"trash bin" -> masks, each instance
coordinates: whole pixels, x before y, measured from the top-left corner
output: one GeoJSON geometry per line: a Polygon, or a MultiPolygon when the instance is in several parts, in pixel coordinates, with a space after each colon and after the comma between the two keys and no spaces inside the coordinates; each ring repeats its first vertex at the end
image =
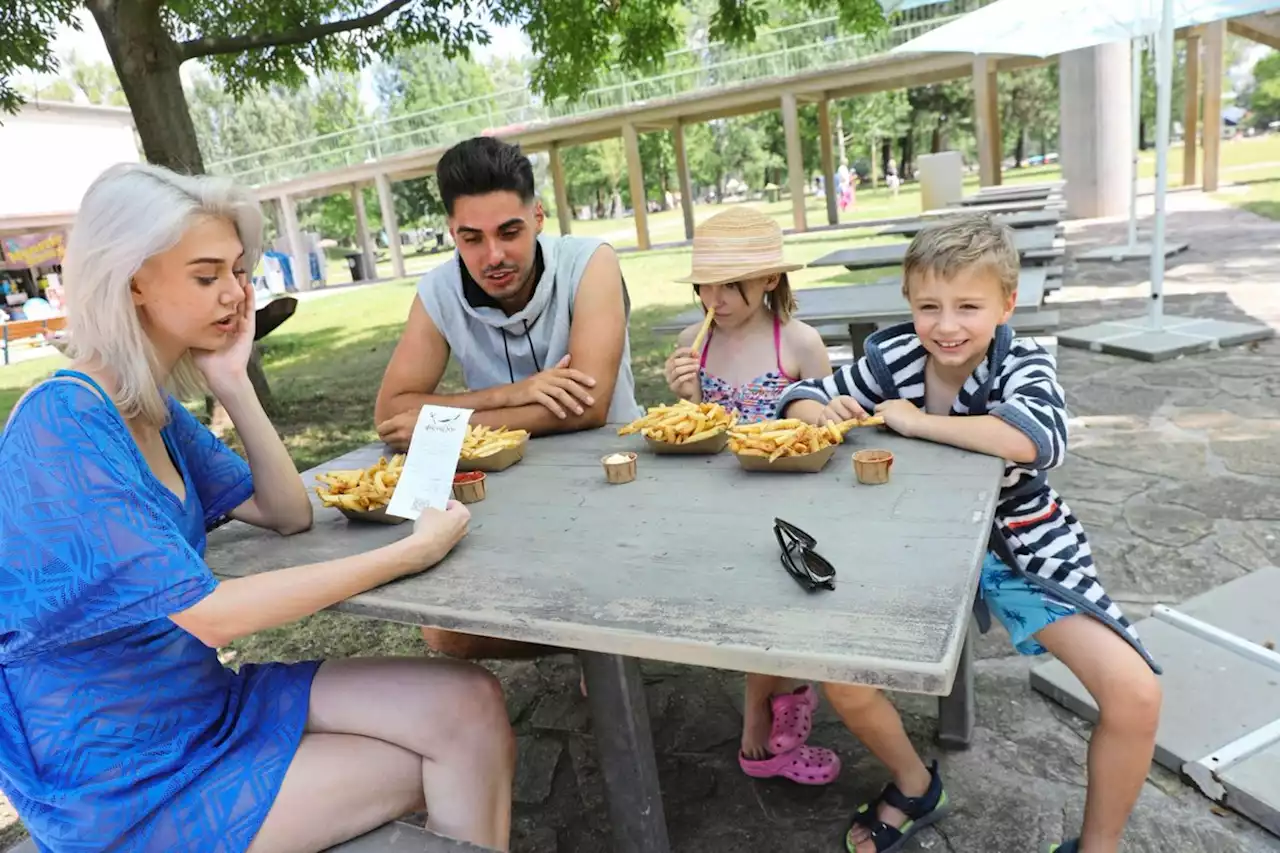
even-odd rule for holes
{"type": "Polygon", "coordinates": [[[346,255],[348,265],[353,282],[363,281],[368,279],[368,272],[366,269],[365,259],[362,253],[352,253],[346,255]]]}

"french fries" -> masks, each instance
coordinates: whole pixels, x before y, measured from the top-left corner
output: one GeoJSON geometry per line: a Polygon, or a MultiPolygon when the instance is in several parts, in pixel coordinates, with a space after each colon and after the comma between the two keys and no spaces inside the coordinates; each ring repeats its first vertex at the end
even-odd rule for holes
{"type": "Polygon", "coordinates": [[[670,444],[688,444],[714,437],[734,425],[737,419],[718,404],[696,404],[686,400],[682,400],[674,404],[650,407],[645,415],[618,430],[618,434],[623,436],[639,433],[648,438],[670,444]]]}
{"type": "Polygon", "coordinates": [[[405,458],[405,454],[397,454],[389,461],[382,456],[376,464],[365,469],[334,471],[316,475],[316,479],[324,485],[316,487],[316,492],[325,506],[342,508],[359,511],[372,511],[384,508],[389,504],[402,471],[405,458]]]}
{"type": "Polygon", "coordinates": [[[693,342],[691,349],[693,357],[699,357],[701,352],[701,348],[708,334],[715,315],[713,311],[706,311],[704,320],[693,342]]]}
{"type": "Polygon", "coordinates": [[[469,424],[459,457],[464,460],[473,460],[492,456],[504,450],[516,447],[529,438],[529,433],[523,429],[511,430],[506,427],[494,428],[469,424]]]}
{"type": "Polygon", "coordinates": [[[854,419],[823,425],[812,425],[796,419],[785,419],[760,422],[734,427],[729,430],[729,450],[741,456],[755,456],[767,459],[771,462],[783,457],[802,456],[818,452],[832,445],[843,443],[844,436],[851,428],[880,425],[884,422],[881,416],[869,416],[860,420],[854,419]]]}

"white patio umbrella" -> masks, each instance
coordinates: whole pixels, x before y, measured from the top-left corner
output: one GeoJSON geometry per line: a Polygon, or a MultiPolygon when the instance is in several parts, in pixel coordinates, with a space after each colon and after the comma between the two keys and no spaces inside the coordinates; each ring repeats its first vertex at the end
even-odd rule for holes
{"type": "MultiPolygon", "coordinates": [[[[1151,259],[1152,298],[1148,326],[1156,331],[1162,328],[1165,255],[1165,203],[1167,187],[1174,29],[1251,14],[1276,7],[1277,0],[997,0],[991,4],[893,49],[893,53],[971,53],[977,55],[1025,55],[1045,57],[1108,43],[1154,37],[1157,78],[1156,186],[1151,259]]],[[[1131,242],[1136,238],[1135,223],[1131,221],[1131,242]]],[[[1134,73],[1140,75],[1140,66],[1135,55],[1134,73]]]]}

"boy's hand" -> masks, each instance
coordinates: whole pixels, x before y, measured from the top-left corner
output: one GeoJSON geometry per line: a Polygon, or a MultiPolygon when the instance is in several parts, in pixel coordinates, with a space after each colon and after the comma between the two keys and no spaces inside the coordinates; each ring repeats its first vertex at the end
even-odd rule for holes
{"type": "Polygon", "coordinates": [[[867,414],[863,408],[856,399],[850,396],[838,396],[831,400],[823,410],[817,420],[817,424],[838,423],[849,420],[866,418],[867,414]]]}
{"type": "Polygon", "coordinates": [[[911,402],[902,399],[886,400],[876,406],[876,414],[882,416],[885,421],[885,425],[897,433],[906,437],[915,437],[918,432],[919,426],[927,416],[924,411],[911,402]]]}

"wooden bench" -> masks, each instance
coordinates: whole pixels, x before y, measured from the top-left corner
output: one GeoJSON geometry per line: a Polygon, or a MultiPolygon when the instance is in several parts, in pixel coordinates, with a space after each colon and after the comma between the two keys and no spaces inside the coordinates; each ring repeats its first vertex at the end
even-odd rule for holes
{"type": "Polygon", "coordinates": [[[441,836],[410,824],[394,821],[360,837],[331,848],[326,853],[495,853],[491,849],[441,836]]]}
{"type": "Polygon", "coordinates": [[[46,338],[50,333],[63,330],[66,325],[66,317],[59,316],[41,320],[23,320],[0,323],[0,346],[3,350],[3,364],[7,366],[10,362],[10,345],[19,341],[35,338],[46,338]]]}
{"type": "MultiPolygon", "coordinates": [[[[388,824],[362,836],[329,849],[328,853],[495,853],[489,849],[437,835],[415,826],[397,821],[388,824]]],[[[37,853],[34,843],[28,839],[12,849],[7,853],[37,853]]]]}

